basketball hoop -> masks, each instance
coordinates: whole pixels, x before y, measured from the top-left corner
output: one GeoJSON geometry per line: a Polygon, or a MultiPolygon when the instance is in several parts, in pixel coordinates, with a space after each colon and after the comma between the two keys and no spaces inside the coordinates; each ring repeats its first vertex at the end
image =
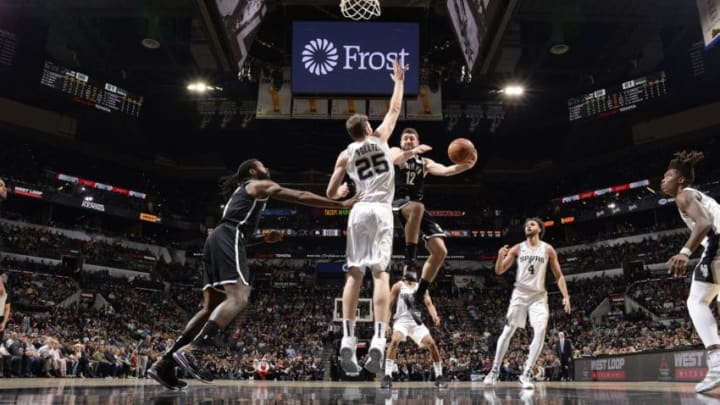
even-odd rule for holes
{"type": "Polygon", "coordinates": [[[340,0],[340,6],[341,12],[344,17],[357,21],[362,20],[367,20],[381,15],[381,10],[379,0],[340,0]]]}

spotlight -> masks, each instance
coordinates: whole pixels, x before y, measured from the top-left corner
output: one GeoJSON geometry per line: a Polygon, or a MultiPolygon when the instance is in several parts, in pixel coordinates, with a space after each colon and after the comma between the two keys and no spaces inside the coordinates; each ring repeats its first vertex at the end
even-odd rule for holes
{"type": "Polygon", "coordinates": [[[199,81],[197,82],[191,83],[186,86],[187,90],[192,92],[199,93],[204,93],[210,91],[220,91],[224,90],[221,87],[208,85],[204,82],[199,81]]]}
{"type": "Polygon", "coordinates": [[[513,97],[516,96],[520,96],[524,94],[524,87],[523,87],[519,85],[509,85],[504,88],[505,89],[500,90],[500,93],[504,93],[505,95],[513,97]]]}

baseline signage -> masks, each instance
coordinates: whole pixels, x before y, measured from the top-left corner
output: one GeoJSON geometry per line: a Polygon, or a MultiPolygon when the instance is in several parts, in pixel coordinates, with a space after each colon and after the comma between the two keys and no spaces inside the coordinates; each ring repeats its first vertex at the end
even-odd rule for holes
{"type": "Polygon", "coordinates": [[[574,371],[575,381],[659,381],[696,382],[703,379],[707,371],[707,364],[704,350],[687,350],[674,352],[642,353],[629,355],[598,358],[583,358],[574,360],[574,371]]]}
{"type": "Polygon", "coordinates": [[[291,84],[293,94],[382,95],[392,95],[393,83],[389,76],[393,71],[392,60],[397,59],[409,68],[405,75],[405,94],[417,94],[419,82],[419,27],[416,23],[293,22],[292,60],[292,77],[291,84]]]}

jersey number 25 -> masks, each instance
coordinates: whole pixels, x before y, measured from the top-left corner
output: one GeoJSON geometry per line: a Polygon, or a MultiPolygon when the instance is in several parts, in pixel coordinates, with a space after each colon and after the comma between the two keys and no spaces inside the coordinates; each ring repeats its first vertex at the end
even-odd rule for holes
{"type": "Polygon", "coordinates": [[[365,180],[375,175],[384,173],[389,170],[388,162],[384,159],[384,154],[380,153],[381,154],[375,154],[368,157],[361,158],[356,160],[355,163],[358,174],[359,180],[365,180]]]}

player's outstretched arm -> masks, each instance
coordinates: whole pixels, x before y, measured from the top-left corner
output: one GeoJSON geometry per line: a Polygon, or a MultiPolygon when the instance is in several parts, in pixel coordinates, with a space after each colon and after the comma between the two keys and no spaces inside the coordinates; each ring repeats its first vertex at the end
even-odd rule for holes
{"type": "Polygon", "coordinates": [[[397,147],[392,147],[390,150],[392,160],[394,165],[399,166],[401,165],[412,157],[416,155],[422,154],[431,150],[432,150],[432,147],[422,144],[410,150],[404,151],[397,147]]]}
{"type": "Polygon", "coordinates": [[[477,151],[474,151],[471,159],[463,163],[447,166],[436,162],[430,159],[424,159],[425,163],[425,173],[436,176],[451,176],[459,174],[472,168],[476,165],[477,159],[477,151]]]}
{"type": "Polygon", "coordinates": [[[563,297],[563,306],[566,313],[570,313],[571,309],[570,299],[565,278],[561,270],[557,254],[554,248],[548,245],[548,255],[551,269],[556,280],[561,293],[563,297]]]}
{"type": "Polygon", "coordinates": [[[283,187],[271,180],[258,180],[248,184],[247,190],[250,195],[257,198],[266,198],[268,197],[280,200],[318,208],[349,208],[358,200],[355,198],[343,201],[337,201],[323,197],[308,191],[297,190],[283,187]]]}
{"type": "Polygon", "coordinates": [[[504,273],[511,267],[518,255],[519,247],[521,245],[517,244],[511,248],[507,245],[505,245],[499,249],[498,254],[495,265],[495,271],[498,276],[504,273]]]}
{"type": "Polygon", "coordinates": [[[380,138],[381,142],[386,143],[391,135],[398,119],[401,111],[404,89],[404,77],[407,66],[402,66],[397,58],[393,63],[393,73],[391,77],[394,82],[394,87],[392,96],[389,105],[389,109],[380,125],[376,129],[374,135],[380,138]]]}
{"type": "Polygon", "coordinates": [[[676,203],[679,210],[691,218],[695,224],[688,239],[679,253],[671,257],[667,263],[669,267],[668,273],[672,273],[676,277],[683,276],[687,269],[689,257],[700,244],[707,234],[712,228],[712,224],[705,211],[700,205],[695,195],[691,192],[687,191],[683,191],[676,197],[676,203]]]}
{"type": "Polygon", "coordinates": [[[342,186],[341,182],[346,172],[346,168],[348,160],[347,150],[343,150],[338,156],[336,160],[335,166],[326,190],[326,196],[333,199],[344,198],[347,194],[347,187],[340,187],[342,186]]]}
{"type": "Polygon", "coordinates": [[[388,319],[386,320],[386,324],[390,325],[391,316],[392,318],[393,309],[398,299],[401,287],[401,282],[396,282],[392,287],[390,291],[390,295],[389,304],[390,311],[388,311],[388,319]]]}

